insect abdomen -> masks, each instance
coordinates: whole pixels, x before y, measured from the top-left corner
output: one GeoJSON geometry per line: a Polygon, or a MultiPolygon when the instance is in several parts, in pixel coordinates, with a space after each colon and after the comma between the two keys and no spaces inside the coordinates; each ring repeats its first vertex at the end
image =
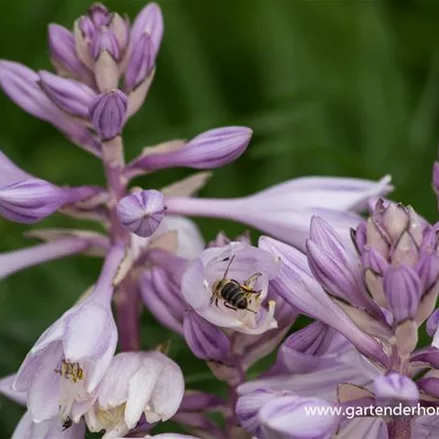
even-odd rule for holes
{"type": "Polygon", "coordinates": [[[246,309],[248,304],[247,300],[241,287],[238,282],[232,280],[225,284],[221,290],[221,295],[224,300],[232,306],[238,309],[246,309]]]}

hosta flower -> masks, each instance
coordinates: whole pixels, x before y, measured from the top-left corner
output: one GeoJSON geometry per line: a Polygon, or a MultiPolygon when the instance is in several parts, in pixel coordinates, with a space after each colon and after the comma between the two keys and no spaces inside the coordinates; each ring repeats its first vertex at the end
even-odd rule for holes
{"type": "Polygon", "coordinates": [[[0,182],[0,215],[12,221],[23,223],[32,223],[43,219],[50,215],[62,206],[74,203],[87,198],[95,194],[96,189],[91,187],[65,188],[60,188],[46,181],[34,177],[26,173],[20,169],[14,164],[0,150],[0,169],[1,173],[0,182]]]}
{"type": "Polygon", "coordinates": [[[99,279],[93,292],[85,299],[66,312],[50,327],[40,337],[26,357],[18,372],[13,385],[14,390],[27,392],[28,409],[34,421],[42,422],[50,419],[59,413],[61,419],[71,418],[73,422],[78,423],[81,417],[91,406],[96,398],[95,391],[111,362],[116,348],[117,332],[110,305],[114,286],[113,281],[124,256],[124,248],[119,245],[112,248],[109,252],[99,279]]]}
{"type": "MultiPolygon", "coordinates": [[[[56,438],[65,439],[81,439],[85,437],[85,423],[82,421],[76,424],[72,424],[69,428],[64,428],[69,424],[64,424],[58,415],[46,421],[35,423],[29,411],[27,411],[22,417],[15,429],[11,439],[52,439],[56,438]]],[[[3,394],[12,400],[22,405],[26,405],[26,401],[27,397],[26,392],[18,392],[11,389],[16,375],[11,375],[4,378],[0,379],[0,394],[3,394]]]]}
{"type": "Polygon", "coordinates": [[[305,240],[309,234],[309,224],[312,216],[317,215],[322,217],[332,225],[345,239],[349,239],[349,228],[357,226],[362,219],[354,213],[366,207],[368,199],[385,194],[391,189],[389,185],[390,178],[385,177],[379,182],[352,179],[307,177],[288,181],[247,197],[232,199],[202,199],[183,197],[167,197],[166,202],[168,212],[185,215],[201,216],[226,218],[247,224],[297,247],[304,248],[305,240]]]}
{"type": "Polygon", "coordinates": [[[252,132],[249,128],[243,127],[225,127],[210,130],[198,135],[193,139],[186,143],[176,144],[174,148],[162,151],[157,151],[149,154],[147,153],[135,160],[128,166],[127,171],[129,173],[139,170],[152,171],[164,168],[179,167],[188,167],[198,169],[209,169],[222,166],[238,158],[244,151],[248,145],[251,138],[252,132]]]}
{"type": "Polygon", "coordinates": [[[184,381],[182,373],[178,365],[157,350],[150,352],[136,352],[122,353],[115,356],[107,372],[98,389],[98,398],[94,407],[86,415],[87,425],[91,431],[98,431],[105,429],[105,439],[122,437],[137,425],[142,415],[144,415],[148,424],[168,420],[176,413],[183,397],[184,391],[184,381]]]}
{"type": "Polygon", "coordinates": [[[271,328],[277,327],[273,316],[275,304],[272,300],[268,304],[268,310],[261,305],[267,296],[269,280],[276,276],[281,262],[269,253],[242,243],[232,243],[228,246],[221,248],[211,248],[204,251],[199,258],[191,264],[185,273],[182,280],[182,293],[189,305],[205,319],[218,326],[233,329],[239,332],[254,334],[262,333],[271,328]],[[223,289],[227,282],[233,290],[231,297],[223,289]],[[243,288],[238,285],[242,285],[248,289],[243,288]]]}

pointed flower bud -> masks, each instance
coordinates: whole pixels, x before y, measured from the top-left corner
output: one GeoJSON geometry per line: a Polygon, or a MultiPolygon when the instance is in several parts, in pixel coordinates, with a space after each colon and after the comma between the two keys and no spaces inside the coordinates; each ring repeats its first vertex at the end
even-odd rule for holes
{"type": "Polygon", "coordinates": [[[155,232],[164,217],[165,212],[164,197],[162,193],[156,190],[146,190],[142,191],[137,191],[132,194],[121,199],[117,206],[117,213],[120,221],[124,228],[141,237],[149,237],[155,232]]]}
{"type": "Polygon", "coordinates": [[[416,268],[420,278],[423,292],[426,292],[432,288],[437,282],[439,278],[439,255],[435,252],[429,252],[422,255],[417,264],[416,268]]]}
{"type": "Polygon", "coordinates": [[[50,100],[62,110],[73,115],[84,119],[88,119],[89,108],[93,99],[96,97],[96,93],[89,87],[77,81],[64,78],[42,70],[39,74],[40,76],[40,85],[50,100]]]}
{"type": "Polygon", "coordinates": [[[94,36],[92,44],[92,55],[95,60],[97,60],[102,52],[108,52],[114,60],[118,61],[120,56],[120,50],[118,42],[116,37],[110,29],[104,28],[97,32],[94,36]]]}
{"type": "Polygon", "coordinates": [[[73,34],[64,27],[56,24],[51,24],[49,27],[49,45],[52,62],[60,75],[74,78],[83,82],[92,87],[94,83],[92,73],[82,62],[77,55],[75,41],[73,34]]]}
{"type": "Polygon", "coordinates": [[[131,41],[134,47],[137,45],[142,35],[146,33],[151,39],[153,50],[153,54],[152,58],[155,59],[159,50],[163,34],[163,19],[161,10],[158,4],[154,3],[149,3],[137,16],[132,26],[131,35],[131,41]]]}
{"type": "Polygon", "coordinates": [[[259,247],[270,252],[282,261],[278,276],[271,281],[271,288],[289,304],[298,309],[303,313],[329,325],[341,333],[356,346],[358,350],[368,357],[376,360],[385,365],[389,365],[389,360],[376,340],[361,330],[330,298],[312,275],[308,265],[306,256],[296,249],[271,238],[263,236],[259,241],[259,247]]]}
{"type": "Polygon", "coordinates": [[[105,429],[108,437],[123,437],[136,426],[144,413],[147,423],[153,423],[170,419],[177,411],[183,398],[184,392],[184,381],[182,371],[176,363],[158,351],[149,352],[131,352],[121,353],[115,356],[98,390],[98,399],[94,409],[86,413],[86,421],[90,430],[95,432],[105,429]]]}
{"type": "Polygon", "coordinates": [[[110,140],[120,134],[124,126],[127,107],[127,97],[120,91],[115,89],[104,93],[98,96],[93,100],[89,109],[89,116],[94,127],[100,138],[105,141],[110,140]]]}
{"type": "Polygon", "coordinates": [[[297,439],[318,438],[330,438],[336,431],[340,422],[341,418],[329,410],[333,406],[327,401],[315,398],[304,398],[297,396],[283,396],[269,402],[260,410],[258,418],[264,433],[268,438],[275,437],[281,439],[288,439],[293,437],[297,439]],[[315,412],[313,416],[308,415],[313,408],[315,412]],[[324,407],[328,409],[322,414],[324,407]]]}
{"type": "Polygon", "coordinates": [[[309,234],[309,227],[312,216],[317,215],[327,221],[346,241],[350,240],[349,230],[360,223],[362,217],[347,211],[362,205],[369,198],[389,191],[389,180],[387,176],[378,182],[351,179],[309,177],[292,180],[244,198],[226,199],[203,199],[179,197],[167,197],[166,203],[169,213],[188,215],[225,218],[244,223],[304,250],[305,242],[309,234]]]}
{"type": "Polygon", "coordinates": [[[374,381],[374,392],[377,398],[377,399],[386,401],[391,400],[410,402],[417,402],[419,399],[419,391],[416,384],[409,377],[401,375],[395,372],[392,372],[387,375],[377,377],[374,381]]]}
{"type": "Polygon", "coordinates": [[[233,161],[239,157],[247,147],[252,136],[252,132],[249,128],[243,127],[227,127],[214,129],[204,132],[185,144],[180,148],[166,152],[147,155],[137,159],[129,165],[129,168],[138,168],[151,171],[165,168],[176,167],[188,167],[196,169],[210,169],[222,166],[233,161]]]}
{"type": "Polygon", "coordinates": [[[99,28],[107,25],[110,19],[110,14],[107,8],[101,3],[95,3],[89,7],[88,13],[95,26],[99,28]]]}
{"type": "Polygon", "coordinates": [[[31,223],[39,221],[50,215],[63,205],[73,203],[93,195],[95,191],[93,187],[63,188],[57,187],[46,181],[33,177],[16,167],[4,154],[0,152],[0,170],[3,174],[0,180],[0,215],[11,221],[22,223],[31,223]]]}
{"type": "Polygon", "coordinates": [[[126,92],[130,92],[146,79],[151,73],[154,65],[153,52],[153,47],[151,37],[145,33],[140,38],[137,44],[133,47],[132,52],[125,74],[124,88],[126,92]]]}
{"type": "Polygon", "coordinates": [[[82,415],[90,409],[95,400],[95,390],[111,363],[117,344],[117,330],[111,311],[111,300],[114,287],[113,280],[118,272],[125,253],[123,246],[117,245],[109,251],[95,288],[89,296],[66,312],[50,327],[43,333],[26,357],[18,372],[13,385],[14,390],[27,392],[28,408],[35,422],[42,422],[60,414],[62,418],[70,417],[77,424],[82,415]]]}
{"type": "Polygon", "coordinates": [[[402,322],[407,319],[413,319],[419,304],[421,289],[421,283],[419,277],[413,269],[404,265],[397,267],[390,267],[387,271],[384,277],[383,284],[384,290],[390,307],[397,323],[402,322]]]}
{"type": "Polygon", "coordinates": [[[185,314],[183,326],[185,339],[189,347],[195,356],[203,360],[219,362],[225,364],[234,364],[231,355],[231,343],[227,336],[216,326],[207,321],[196,313],[192,311],[189,311],[185,314]]]}
{"type": "Polygon", "coordinates": [[[130,30],[129,22],[127,18],[123,18],[117,13],[112,13],[109,28],[112,31],[116,38],[121,52],[125,51],[127,45],[129,40],[130,30]]]}
{"type": "Polygon", "coordinates": [[[267,310],[261,306],[267,296],[269,280],[275,277],[280,265],[279,260],[267,252],[245,244],[235,242],[225,247],[208,249],[202,252],[199,259],[192,262],[183,276],[182,283],[182,293],[189,305],[204,318],[215,325],[248,334],[260,334],[277,326],[274,316],[275,301],[269,301],[267,310]],[[252,289],[250,294],[244,294],[237,284],[242,284],[252,289]],[[220,293],[228,282],[228,289],[234,290],[232,295],[220,293]]]}
{"type": "Polygon", "coordinates": [[[158,267],[153,267],[153,269],[143,273],[139,280],[139,285],[143,301],[148,309],[157,320],[164,326],[177,333],[183,335],[183,318],[187,305],[181,296],[180,287],[164,270],[158,267]]]}

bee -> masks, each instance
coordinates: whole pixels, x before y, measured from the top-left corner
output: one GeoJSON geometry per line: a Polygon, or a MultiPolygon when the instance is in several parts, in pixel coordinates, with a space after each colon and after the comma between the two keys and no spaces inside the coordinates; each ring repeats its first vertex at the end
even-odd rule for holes
{"type": "Polygon", "coordinates": [[[73,423],[72,419],[68,416],[67,417],[63,419],[62,424],[62,431],[64,431],[71,427],[73,424],[73,423]]]}
{"type": "Polygon", "coordinates": [[[254,290],[253,287],[258,279],[263,273],[256,273],[251,276],[242,284],[233,279],[228,279],[227,276],[231,265],[235,257],[235,254],[230,258],[226,258],[222,261],[229,261],[222,279],[214,283],[212,287],[212,294],[210,302],[211,303],[215,302],[217,307],[219,299],[224,299],[224,306],[235,311],[240,310],[247,310],[256,314],[256,312],[248,307],[250,298],[250,296],[254,294],[256,298],[260,295],[261,291],[254,290]]]}

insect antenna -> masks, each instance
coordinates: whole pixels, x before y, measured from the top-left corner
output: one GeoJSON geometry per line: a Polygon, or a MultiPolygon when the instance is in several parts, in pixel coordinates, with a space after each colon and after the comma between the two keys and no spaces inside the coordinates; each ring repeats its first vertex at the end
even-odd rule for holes
{"type": "MultiPolygon", "coordinates": [[[[235,258],[235,255],[233,255],[230,259],[223,276],[222,280],[226,279],[228,272],[232,263],[235,258]]],[[[227,257],[225,260],[224,258],[224,261],[228,259],[227,257]]]]}

